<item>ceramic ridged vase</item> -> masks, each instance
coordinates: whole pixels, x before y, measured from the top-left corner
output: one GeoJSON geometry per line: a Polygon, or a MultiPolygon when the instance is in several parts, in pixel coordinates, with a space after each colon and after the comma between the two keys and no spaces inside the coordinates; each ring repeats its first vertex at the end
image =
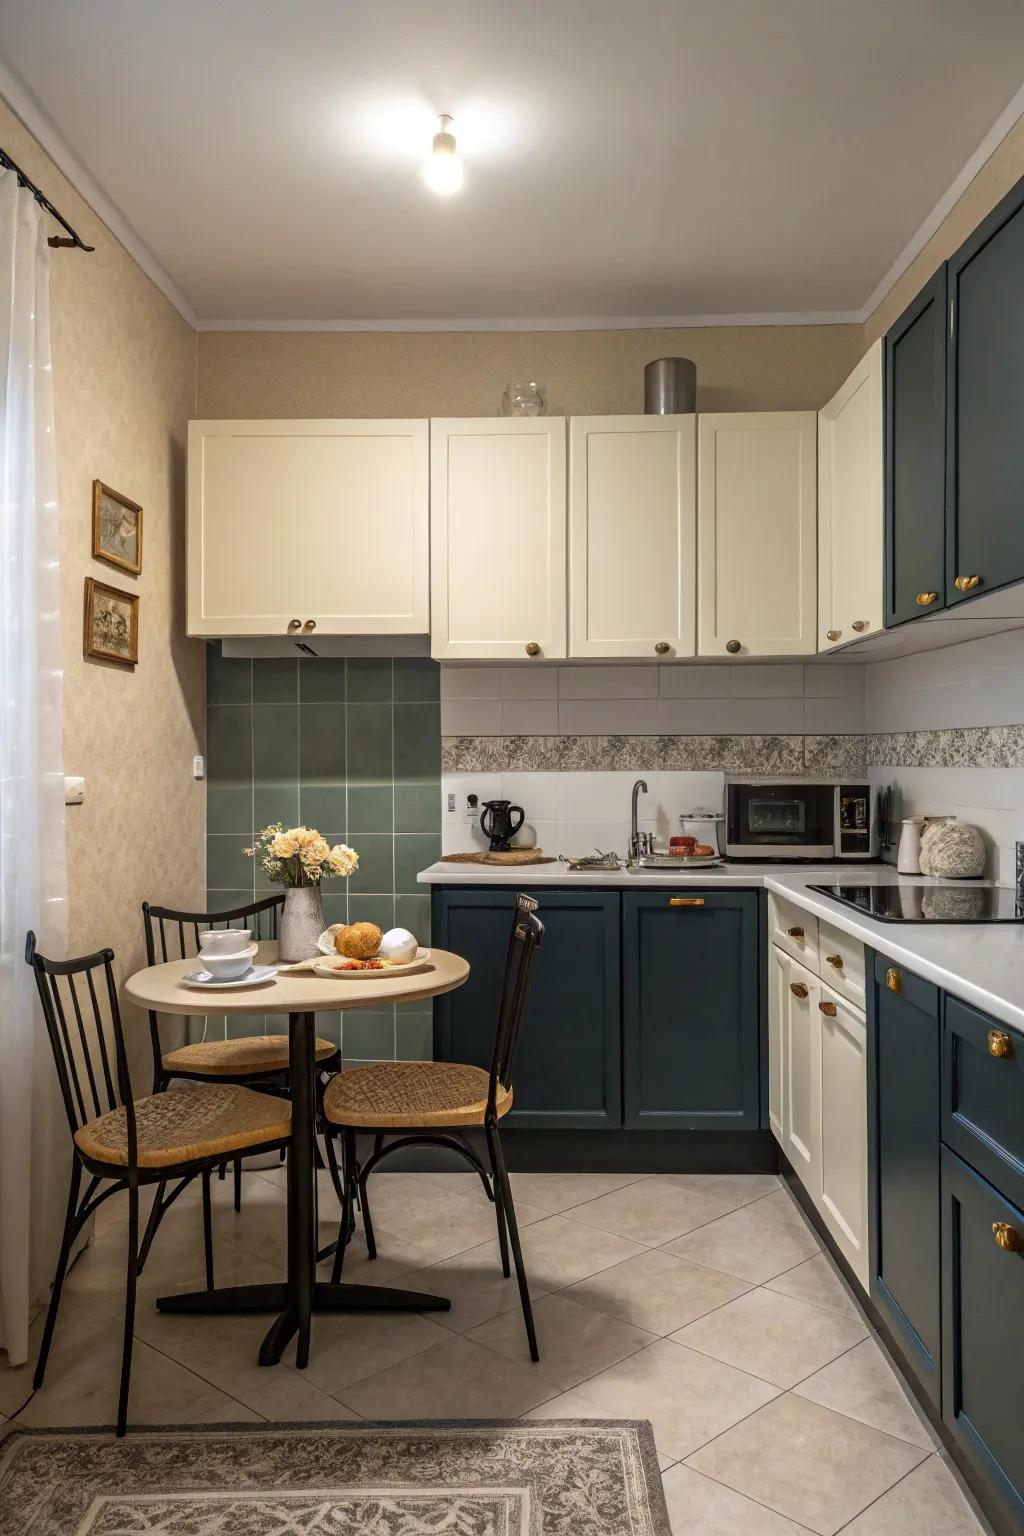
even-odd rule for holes
{"type": "Polygon", "coordinates": [[[279,958],[284,963],[293,963],[308,959],[317,953],[317,941],[324,928],[321,888],[319,884],[286,888],[285,901],[279,926],[279,958]]]}

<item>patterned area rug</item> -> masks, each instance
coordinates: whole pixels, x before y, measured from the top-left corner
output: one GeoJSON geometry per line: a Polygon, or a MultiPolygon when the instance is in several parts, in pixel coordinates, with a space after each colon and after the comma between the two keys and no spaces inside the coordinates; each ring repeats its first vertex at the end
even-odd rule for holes
{"type": "Polygon", "coordinates": [[[0,1445],[0,1531],[27,1536],[608,1536],[671,1536],[650,1424],[633,1421],[466,1421],[449,1423],[187,1427],[133,1430],[120,1442],[106,1430],[13,1430],[0,1445]]]}

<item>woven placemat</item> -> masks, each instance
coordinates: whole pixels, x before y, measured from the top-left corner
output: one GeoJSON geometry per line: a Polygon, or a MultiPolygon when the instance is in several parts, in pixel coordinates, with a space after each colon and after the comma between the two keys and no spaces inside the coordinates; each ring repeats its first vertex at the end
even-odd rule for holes
{"type": "Polygon", "coordinates": [[[546,864],[558,861],[553,857],[545,856],[542,850],[521,848],[506,851],[458,853],[443,856],[441,862],[470,864],[515,866],[546,864]]]}

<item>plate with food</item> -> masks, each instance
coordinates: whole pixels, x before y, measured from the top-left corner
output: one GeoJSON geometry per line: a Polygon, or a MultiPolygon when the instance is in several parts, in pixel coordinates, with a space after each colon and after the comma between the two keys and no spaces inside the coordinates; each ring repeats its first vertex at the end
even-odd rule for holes
{"type": "Polygon", "coordinates": [[[414,935],[406,929],[396,928],[383,932],[376,924],[360,921],[350,924],[334,924],[321,935],[317,945],[323,959],[314,958],[310,965],[315,974],[348,978],[401,974],[420,969],[429,961],[429,950],[419,945],[414,935]]]}
{"type": "Polygon", "coordinates": [[[422,970],[430,961],[430,949],[418,947],[415,958],[406,962],[396,962],[380,956],[365,959],[348,957],[340,955],[314,960],[312,964],[312,973],[321,976],[345,979],[358,979],[402,975],[422,970]]]}

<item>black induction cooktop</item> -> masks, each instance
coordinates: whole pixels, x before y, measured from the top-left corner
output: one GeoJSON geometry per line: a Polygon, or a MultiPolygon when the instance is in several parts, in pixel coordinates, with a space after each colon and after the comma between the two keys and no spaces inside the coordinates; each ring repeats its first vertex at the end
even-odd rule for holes
{"type": "Polygon", "coordinates": [[[897,885],[839,884],[810,886],[814,890],[879,921],[911,923],[1003,923],[1024,921],[1024,913],[1018,903],[1015,891],[1009,888],[956,885],[939,886],[913,882],[904,882],[897,885]]]}

